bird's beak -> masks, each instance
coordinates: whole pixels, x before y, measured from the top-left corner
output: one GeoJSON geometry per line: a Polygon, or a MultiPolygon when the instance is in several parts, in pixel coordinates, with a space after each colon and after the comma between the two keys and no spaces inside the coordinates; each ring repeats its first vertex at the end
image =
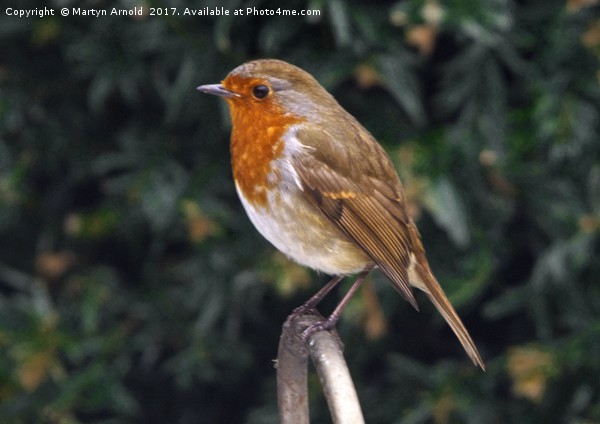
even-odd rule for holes
{"type": "Polygon", "coordinates": [[[201,92],[213,95],[229,98],[240,97],[239,94],[232,91],[227,90],[222,84],[211,84],[207,85],[202,85],[197,87],[196,89],[201,92]]]}

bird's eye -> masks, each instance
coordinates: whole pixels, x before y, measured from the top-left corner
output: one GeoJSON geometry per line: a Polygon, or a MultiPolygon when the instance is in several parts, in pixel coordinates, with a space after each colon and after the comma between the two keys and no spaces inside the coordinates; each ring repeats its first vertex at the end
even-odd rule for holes
{"type": "Polygon", "coordinates": [[[264,85],[261,84],[254,87],[252,91],[253,96],[257,99],[264,99],[270,92],[270,90],[268,86],[264,85]]]}

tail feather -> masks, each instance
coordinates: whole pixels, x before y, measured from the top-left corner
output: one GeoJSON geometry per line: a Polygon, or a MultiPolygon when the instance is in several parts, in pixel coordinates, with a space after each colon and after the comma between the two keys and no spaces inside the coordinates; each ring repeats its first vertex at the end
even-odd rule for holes
{"type": "Polygon", "coordinates": [[[425,253],[418,230],[411,220],[409,227],[412,251],[410,257],[410,264],[408,269],[410,284],[425,292],[428,297],[456,335],[467,354],[475,365],[485,371],[485,366],[481,357],[473,341],[463,323],[448,299],[439,283],[431,271],[425,255],[425,253]]]}
{"type": "Polygon", "coordinates": [[[411,280],[411,284],[425,292],[428,297],[456,335],[467,354],[476,366],[478,366],[485,371],[485,366],[481,357],[472,339],[463,323],[448,299],[440,285],[435,277],[431,272],[427,263],[423,264],[417,262],[413,255],[413,262],[411,266],[413,272],[410,272],[411,280]]]}

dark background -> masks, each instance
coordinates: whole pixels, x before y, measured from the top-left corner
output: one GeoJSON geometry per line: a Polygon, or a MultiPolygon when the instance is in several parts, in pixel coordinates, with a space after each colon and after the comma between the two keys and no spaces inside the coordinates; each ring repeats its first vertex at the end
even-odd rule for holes
{"type": "MultiPolygon", "coordinates": [[[[484,374],[470,363],[454,336],[422,294],[418,314],[376,273],[348,308],[339,326],[367,423],[600,423],[600,65],[600,15],[597,1],[398,1],[275,1],[139,2],[54,0],[4,2],[0,11],[0,423],[276,423],[274,358],[284,317],[328,279],[288,262],[254,231],[236,196],[229,166],[227,110],[223,101],[197,92],[196,85],[219,82],[232,68],[250,59],[272,57],[287,60],[309,71],[384,144],[398,168],[436,274],[474,338],[488,368],[484,374]],[[259,8],[320,9],[319,17],[238,17],[148,16],[148,7],[245,8],[250,4],[259,8]],[[59,16],[60,8],[124,9],[146,5],[144,16],[59,16]],[[5,7],[26,8],[54,7],[56,16],[21,18],[6,15],[5,7]]],[[[329,421],[317,377],[310,380],[311,406],[315,424],[329,421]]],[[[339,296],[339,291],[320,308],[327,314],[339,296]]]]}

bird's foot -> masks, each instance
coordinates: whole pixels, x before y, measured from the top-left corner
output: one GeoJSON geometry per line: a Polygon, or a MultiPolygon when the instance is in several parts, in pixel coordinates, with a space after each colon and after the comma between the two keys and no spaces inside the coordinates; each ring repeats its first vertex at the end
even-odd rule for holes
{"type": "Polygon", "coordinates": [[[310,325],[304,330],[301,332],[301,337],[306,343],[310,337],[316,333],[320,331],[328,331],[335,328],[338,320],[338,317],[331,316],[326,319],[321,321],[316,322],[310,325]]]}

